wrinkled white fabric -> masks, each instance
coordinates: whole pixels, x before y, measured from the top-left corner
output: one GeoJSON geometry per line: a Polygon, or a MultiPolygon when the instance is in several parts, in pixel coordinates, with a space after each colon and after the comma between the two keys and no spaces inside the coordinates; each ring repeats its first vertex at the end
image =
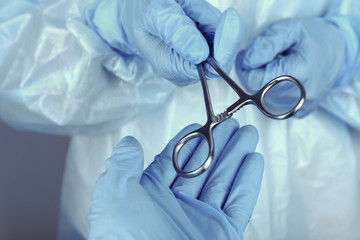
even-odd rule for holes
{"type": "MultiPolygon", "coordinates": [[[[151,162],[153,158],[177,132],[190,123],[205,123],[205,112],[200,84],[179,88],[156,75],[147,63],[136,57],[123,58],[86,25],[83,10],[92,5],[91,1],[49,0],[30,1],[18,0],[8,1],[0,0],[0,117],[12,126],[22,129],[72,136],[67,157],[63,183],[59,229],[59,239],[85,239],[88,231],[87,215],[94,183],[103,169],[103,163],[121,137],[131,135],[137,138],[143,146],[146,166],[151,162]]],[[[245,107],[233,116],[242,124],[253,124],[258,128],[260,139],[258,149],[265,158],[265,171],[259,198],[252,218],[245,232],[244,239],[360,239],[360,233],[360,173],[360,73],[356,74],[348,84],[335,89],[322,103],[322,107],[305,118],[280,121],[268,119],[252,106],[245,107]]],[[[283,18],[323,16],[335,6],[335,1],[308,1],[294,0],[290,4],[285,0],[227,1],[214,0],[210,2],[223,11],[229,7],[234,7],[242,17],[243,28],[241,48],[245,48],[268,25],[283,18]]],[[[215,112],[223,111],[236,97],[223,81],[210,81],[209,85],[215,112]]],[[[338,11],[360,13],[358,4],[354,0],[352,5],[344,1],[338,11]]],[[[231,77],[238,79],[233,70],[231,77]]]]}

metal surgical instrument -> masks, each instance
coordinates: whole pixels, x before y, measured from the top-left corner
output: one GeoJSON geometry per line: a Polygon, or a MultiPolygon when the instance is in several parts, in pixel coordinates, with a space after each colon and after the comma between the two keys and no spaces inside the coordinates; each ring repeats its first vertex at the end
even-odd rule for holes
{"type": "Polygon", "coordinates": [[[220,123],[232,116],[232,114],[247,104],[255,104],[259,110],[268,117],[275,119],[285,119],[290,117],[296,113],[302,106],[305,100],[306,94],[303,85],[296,79],[287,75],[280,76],[270,81],[256,93],[251,96],[244,91],[219,67],[214,58],[210,56],[206,61],[196,66],[199,74],[203,92],[207,115],[207,123],[198,129],[193,131],[181,138],[175,147],[173,153],[173,165],[176,171],[180,176],[189,178],[198,176],[208,169],[214,157],[214,142],[212,134],[213,128],[220,123]],[[209,64],[230,86],[235,91],[240,98],[223,112],[217,115],[216,116],[213,112],[210,96],[204,69],[204,64],[209,64]],[[284,114],[274,114],[266,109],[264,98],[268,91],[278,84],[286,81],[291,83],[300,90],[300,96],[296,105],[284,114]],[[187,172],[182,170],[179,165],[178,158],[179,153],[182,147],[190,140],[199,137],[203,137],[208,142],[209,150],[208,157],[201,166],[194,170],[187,172]]]}

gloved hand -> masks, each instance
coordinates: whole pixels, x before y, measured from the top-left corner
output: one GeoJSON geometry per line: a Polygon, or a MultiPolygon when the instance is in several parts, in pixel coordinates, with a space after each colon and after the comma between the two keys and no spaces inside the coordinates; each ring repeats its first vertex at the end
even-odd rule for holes
{"type": "MultiPolygon", "coordinates": [[[[90,232],[89,239],[215,239],[242,239],[243,232],[249,220],[255,206],[260,187],[263,170],[263,159],[261,155],[254,152],[258,139],[257,130],[251,126],[246,126],[239,129],[236,120],[229,119],[214,129],[215,151],[214,161],[208,171],[195,178],[186,178],[178,177],[172,165],[172,155],[174,147],[180,138],[199,126],[194,124],[187,127],[171,140],[162,153],[158,155],[148,168],[143,173],[143,156],[140,144],[133,137],[127,137],[120,141],[114,150],[111,157],[106,161],[106,170],[100,177],[96,184],[91,203],[91,212],[88,218],[90,225],[90,232]]],[[[194,139],[186,144],[180,152],[179,160],[180,164],[186,165],[185,169],[190,169],[200,165],[200,162],[206,158],[208,152],[204,140],[194,139]]]]}
{"type": "MultiPolygon", "coordinates": [[[[281,21],[269,27],[259,36],[255,40],[249,48],[239,53],[236,60],[236,68],[241,84],[250,92],[254,92],[258,90],[269,81],[274,78],[281,75],[290,75],[298,79],[304,85],[306,92],[306,100],[304,106],[295,116],[301,117],[313,110],[324,97],[335,85],[339,84],[346,62],[346,43],[341,30],[332,22],[322,18],[317,18],[313,19],[290,19],[281,21]]],[[[294,88],[290,94],[296,94],[294,88]]]]}
{"type": "MultiPolygon", "coordinates": [[[[120,51],[126,58],[126,54],[136,54],[148,60],[156,71],[163,77],[180,86],[196,82],[199,78],[195,65],[207,59],[210,50],[213,51],[213,55],[220,65],[226,72],[230,71],[234,63],[240,40],[241,22],[239,14],[233,9],[229,9],[222,14],[215,7],[203,0],[181,0],[177,3],[173,0],[157,0],[153,1],[139,0],[102,0],[88,12],[87,19],[90,26],[114,48],[120,51]],[[214,46],[209,50],[209,44],[214,46]]],[[[209,78],[217,78],[217,74],[209,66],[206,73],[209,78]]]]}

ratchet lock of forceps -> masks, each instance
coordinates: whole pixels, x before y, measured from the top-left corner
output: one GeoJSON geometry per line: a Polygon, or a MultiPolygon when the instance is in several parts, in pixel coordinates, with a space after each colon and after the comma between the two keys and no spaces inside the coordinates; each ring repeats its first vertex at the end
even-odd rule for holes
{"type": "Polygon", "coordinates": [[[207,115],[207,120],[206,124],[184,136],[176,145],[173,152],[173,165],[176,171],[180,176],[189,178],[198,176],[208,169],[210,166],[214,156],[214,142],[212,134],[213,128],[220,123],[232,116],[232,114],[247,104],[255,104],[259,110],[268,117],[275,119],[285,119],[290,117],[296,113],[302,106],[305,100],[306,93],[302,84],[296,79],[287,75],[280,76],[270,81],[257,92],[253,95],[249,95],[238,86],[219,66],[216,62],[213,57],[210,56],[206,61],[196,66],[199,74],[204,96],[207,115]],[[209,64],[231,87],[237,94],[240,98],[236,102],[229,107],[223,112],[217,115],[213,113],[210,96],[206,80],[204,69],[205,63],[209,64]],[[266,105],[265,96],[269,91],[271,89],[278,84],[283,82],[287,82],[298,88],[300,92],[300,96],[298,101],[294,107],[284,113],[278,114],[271,113],[271,110],[267,109],[266,105]],[[178,156],[182,147],[190,140],[199,137],[203,137],[208,142],[209,150],[208,157],[200,167],[192,171],[185,171],[180,168],[178,160],[178,156]]]}

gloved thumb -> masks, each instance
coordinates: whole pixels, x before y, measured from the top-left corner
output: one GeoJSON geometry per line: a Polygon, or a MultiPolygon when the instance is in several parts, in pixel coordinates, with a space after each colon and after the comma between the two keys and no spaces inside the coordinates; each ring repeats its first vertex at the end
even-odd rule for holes
{"type": "Polygon", "coordinates": [[[104,182],[100,186],[96,186],[95,190],[96,192],[97,188],[102,188],[107,194],[105,195],[118,194],[120,188],[120,192],[124,191],[130,181],[133,182],[138,183],[142,174],[144,162],[143,159],[143,155],[140,143],[136,139],[129,136],[122,139],[117,145],[113,151],[109,159],[106,160],[105,164],[106,170],[99,180],[99,182],[104,182]]]}
{"type": "Polygon", "coordinates": [[[91,227],[90,228],[90,239],[99,238],[103,239],[105,234],[108,237],[113,231],[113,218],[117,217],[113,214],[108,213],[116,209],[116,205],[128,196],[128,191],[133,185],[137,185],[141,176],[143,167],[143,156],[140,144],[134,137],[125,137],[118,143],[109,159],[105,162],[106,170],[100,177],[96,183],[90,205],[90,214],[88,217],[91,227]]]}
{"type": "MultiPolygon", "coordinates": [[[[238,53],[241,35],[241,18],[239,14],[235,9],[231,8],[228,9],[221,14],[219,10],[206,1],[200,0],[181,0],[179,3],[189,17],[197,24],[197,28],[199,29],[207,41],[210,47],[211,47],[212,55],[223,70],[227,73],[229,73],[234,63],[237,52],[238,53]]],[[[208,78],[214,79],[219,78],[218,74],[209,66],[207,64],[207,69],[206,74],[208,78]]]]}
{"type": "Polygon", "coordinates": [[[245,50],[240,52],[237,57],[236,64],[236,68],[241,68],[245,70],[249,70],[260,67],[274,60],[278,55],[286,54],[286,50],[292,47],[300,38],[300,33],[299,28],[300,27],[296,26],[297,22],[291,20],[287,20],[276,23],[265,30],[261,35],[257,37],[249,48],[245,50]]]}
{"type": "Polygon", "coordinates": [[[143,168],[143,155],[142,151],[141,146],[135,138],[131,137],[125,137],[119,142],[113,151],[111,156],[106,160],[105,165],[106,170],[99,178],[95,186],[93,194],[93,200],[94,204],[91,204],[95,207],[102,207],[96,205],[96,200],[103,199],[113,199],[120,196],[118,195],[126,194],[127,185],[131,182],[134,183],[139,183],[143,168]]]}
{"type": "MultiPolygon", "coordinates": [[[[235,61],[236,55],[238,53],[241,36],[241,19],[239,14],[234,8],[228,8],[221,16],[219,22],[217,26],[214,39],[213,54],[214,58],[223,70],[227,73],[229,73],[235,61]]],[[[217,76],[214,70],[209,66],[210,74],[217,76]]]]}

